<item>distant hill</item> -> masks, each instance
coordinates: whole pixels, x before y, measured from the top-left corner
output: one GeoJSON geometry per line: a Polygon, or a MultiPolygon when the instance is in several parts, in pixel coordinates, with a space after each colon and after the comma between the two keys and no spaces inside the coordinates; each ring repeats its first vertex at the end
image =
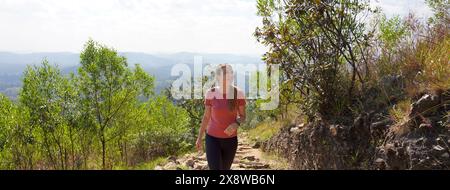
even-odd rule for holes
{"type": "MultiPolygon", "coordinates": [[[[173,65],[180,63],[189,64],[192,70],[195,56],[203,56],[203,63],[210,63],[214,64],[219,63],[242,64],[258,64],[263,63],[258,55],[251,56],[247,55],[227,54],[196,53],[188,52],[184,52],[169,54],[154,54],[134,52],[119,52],[119,54],[125,56],[130,66],[134,66],[136,64],[140,64],[144,70],[156,77],[156,90],[157,92],[169,86],[175,78],[169,75],[173,65]]],[[[27,65],[33,65],[40,64],[43,59],[47,59],[51,64],[56,64],[61,69],[62,73],[67,74],[71,72],[76,72],[79,65],[79,53],[61,52],[22,53],[0,52],[0,92],[14,99],[15,99],[20,88],[21,84],[21,77],[27,65]]]]}

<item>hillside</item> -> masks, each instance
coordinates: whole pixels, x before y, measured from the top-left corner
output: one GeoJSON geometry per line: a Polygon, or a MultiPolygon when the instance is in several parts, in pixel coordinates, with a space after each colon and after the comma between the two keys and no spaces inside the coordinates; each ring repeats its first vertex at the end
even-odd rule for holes
{"type": "MultiPolygon", "coordinates": [[[[170,73],[173,66],[178,63],[187,64],[193,69],[194,57],[197,56],[202,56],[204,64],[216,64],[220,63],[241,64],[261,64],[262,62],[258,56],[252,56],[232,54],[219,54],[197,53],[192,53],[188,52],[168,54],[153,54],[133,52],[119,52],[119,54],[126,57],[130,66],[134,66],[134,64],[140,64],[144,70],[156,78],[156,93],[170,86],[171,82],[178,77],[171,77],[170,73]]],[[[22,53],[0,52],[0,92],[13,99],[17,97],[18,93],[17,89],[21,87],[21,78],[24,71],[28,65],[39,65],[46,58],[51,64],[55,64],[62,70],[63,74],[67,74],[71,72],[77,72],[80,60],[80,55],[76,53],[56,52],[34,53],[22,53]]]]}

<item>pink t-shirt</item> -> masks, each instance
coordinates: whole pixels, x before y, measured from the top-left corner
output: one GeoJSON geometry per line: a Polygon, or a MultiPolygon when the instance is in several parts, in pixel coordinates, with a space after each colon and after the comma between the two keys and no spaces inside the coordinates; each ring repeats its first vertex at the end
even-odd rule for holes
{"type": "MultiPolygon", "coordinates": [[[[204,102],[205,106],[211,106],[211,118],[209,122],[207,130],[207,134],[219,138],[229,138],[237,136],[237,132],[230,136],[223,132],[230,124],[235,123],[238,113],[238,107],[234,111],[230,111],[228,107],[228,101],[225,97],[219,90],[217,86],[213,92],[211,89],[206,93],[205,101],[204,102]]],[[[241,106],[245,106],[246,103],[244,94],[241,90],[237,89],[237,106],[241,106]]]]}

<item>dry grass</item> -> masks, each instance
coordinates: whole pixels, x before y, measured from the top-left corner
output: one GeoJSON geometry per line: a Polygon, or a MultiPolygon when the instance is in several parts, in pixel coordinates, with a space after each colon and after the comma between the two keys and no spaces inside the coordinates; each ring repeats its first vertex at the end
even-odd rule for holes
{"type": "Polygon", "coordinates": [[[432,91],[445,90],[450,89],[450,64],[449,60],[450,54],[450,37],[447,36],[439,41],[435,44],[428,48],[425,55],[425,60],[422,65],[423,67],[422,71],[419,76],[419,80],[421,81],[424,88],[430,90],[428,91],[432,91]]]}
{"type": "Polygon", "coordinates": [[[287,123],[283,121],[279,121],[267,120],[269,121],[264,121],[260,123],[254,128],[248,130],[248,134],[249,140],[253,141],[257,141],[261,142],[265,141],[269,139],[274,135],[278,133],[279,129],[287,123]]]}
{"type": "Polygon", "coordinates": [[[399,102],[390,109],[389,112],[391,118],[395,123],[395,124],[400,126],[404,124],[409,120],[409,116],[411,108],[411,100],[407,99],[399,102]]]}

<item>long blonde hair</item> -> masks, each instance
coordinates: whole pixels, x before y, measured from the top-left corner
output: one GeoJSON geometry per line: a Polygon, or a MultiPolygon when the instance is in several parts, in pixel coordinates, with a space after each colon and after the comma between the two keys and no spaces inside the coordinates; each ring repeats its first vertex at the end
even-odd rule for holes
{"type": "MultiPolygon", "coordinates": [[[[234,94],[233,99],[227,99],[227,102],[229,110],[232,111],[236,110],[237,106],[237,88],[231,84],[230,84],[233,88],[234,94]]],[[[217,81],[217,77],[220,72],[221,72],[224,74],[226,74],[226,70],[231,71],[231,73],[233,73],[233,69],[232,69],[231,65],[227,64],[219,64],[215,71],[215,76],[217,81]]],[[[214,91],[215,91],[214,85],[213,85],[211,90],[214,91]]]]}

